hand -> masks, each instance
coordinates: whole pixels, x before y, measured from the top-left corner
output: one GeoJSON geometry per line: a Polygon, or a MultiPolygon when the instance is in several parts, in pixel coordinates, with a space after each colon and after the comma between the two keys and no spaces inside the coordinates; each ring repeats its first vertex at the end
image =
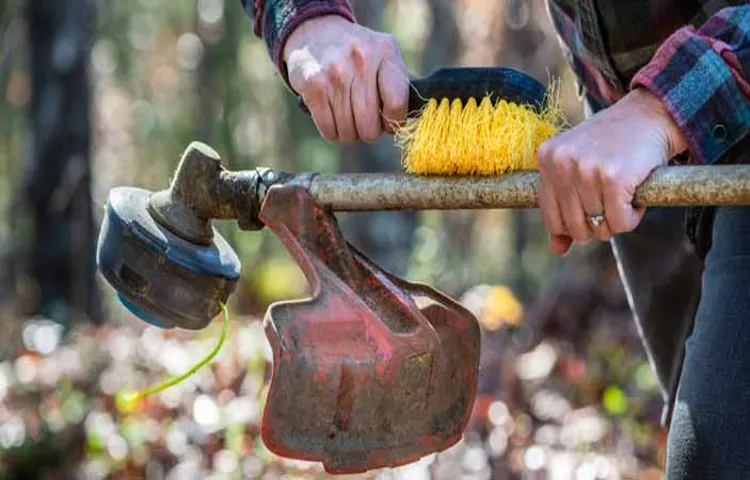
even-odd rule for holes
{"type": "Polygon", "coordinates": [[[348,144],[361,140],[374,143],[384,132],[393,133],[392,123],[403,121],[406,116],[408,101],[408,75],[397,45],[391,36],[365,28],[336,15],[329,15],[308,20],[295,29],[287,41],[283,54],[287,67],[290,85],[302,98],[310,112],[316,126],[323,138],[348,144]]]}
{"type": "Polygon", "coordinates": [[[636,189],[656,167],[666,164],[671,158],[687,149],[687,143],[683,135],[661,101],[647,90],[638,88],[607,109],[598,113],[570,130],[548,140],[540,146],[538,154],[540,177],[539,200],[544,223],[551,236],[551,250],[558,255],[566,254],[574,241],[581,243],[592,237],[607,241],[614,235],[634,230],[642,219],[645,209],[633,207],[632,203],[636,189]],[[605,221],[597,227],[588,222],[587,216],[603,214],[605,221]]]}

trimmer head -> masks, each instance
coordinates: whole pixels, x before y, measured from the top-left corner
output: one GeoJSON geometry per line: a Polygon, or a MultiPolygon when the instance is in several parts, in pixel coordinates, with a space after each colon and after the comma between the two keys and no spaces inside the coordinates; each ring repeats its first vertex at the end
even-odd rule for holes
{"type": "Polygon", "coordinates": [[[272,186],[260,211],[263,222],[272,229],[299,263],[313,288],[313,298],[305,301],[283,302],[271,306],[265,318],[266,332],[274,353],[273,372],[262,423],[262,438],[269,449],[282,456],[321,462],[329,473],[353,473],[406,464],[428,454],[449,448],[460,439],[471,414],[477,387],[480,341],[479,326],[472,314],[451,299],[426,286],[406,282],[382,270],[344,241],[333,215],[317,206],[303,187],[289,185],[272,186]]]}
{"type": "MultiPolygon", "coordinates": [[[[203,328],[221,312],[219,302],[225,302],[234,289],[240,274],[240,261],[228,243],[208,224],[207,229],[212,235],[199,243],[185,239],[176,221],[169,225],[154,209],[154,200],[163,197],[163,192],[154,193],[140,188],[121,187],[110,190],[100,231],[97,252],[97,260],[100,271],[117,292],[124,306],[144,321],[163,328],[177,327],[194,330],[203,328]]],[[[200,223],[194,218],[190,225],[200,223]]],[[[181,215],[186,216],[183,208],[181,215]]]]}
{"type": "Polygon", "coordinates": [[[299,263],[314,291],[310,300],[272,304],[265,318],[266,333],[273,350],[273,372],[263,416],[262,437],[269,450],[286,457],[322,462],[328,473],[350,473],[403,465],[456,444],[469,420],[476,394],[480,348],[478,323],[472,314],[451,299],[426,286],[403,281],[378,267],[344,240],[333,214],[316,203],[305,185],[311,176],[298,176],[293,179],[264,170],[230,173],[222,169],[217,155],[205,145],[195,143],[186,149],[169,189],[154,193],[136,188],[115,188],[109,195],[97,252],[99,268],[128,308],[145,321],[162,327],[203,328],[216,316],[240,277],[240,263],[235,253],[211,225],[212,218],[236,218],[244,230],[258,229],[264,225],[273,231],[299,263]]]}

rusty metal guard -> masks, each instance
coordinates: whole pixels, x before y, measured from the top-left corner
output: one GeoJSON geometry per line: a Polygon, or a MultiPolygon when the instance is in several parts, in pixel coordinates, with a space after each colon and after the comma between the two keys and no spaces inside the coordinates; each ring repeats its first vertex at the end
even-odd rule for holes
{"type": "Polygon", "coordinates": [[[318,206],[304,187],[286,184],[270,187],[261,209],[260,219],[273,231],[299,263],[312,288],[312,299],[273,304],[265,317],[265,329],[273,350],[273,372],[263,417],[262,437],[269,450],[286,457],[321,462],[329,473],[353,473],[410,463],[428,454],[448,448],[460,439],[470,416],[476,394],[481,334],[475,317],[455,301],[425,285],[406,282],[381,269],[345,241],[332,214],[318,206]]]}

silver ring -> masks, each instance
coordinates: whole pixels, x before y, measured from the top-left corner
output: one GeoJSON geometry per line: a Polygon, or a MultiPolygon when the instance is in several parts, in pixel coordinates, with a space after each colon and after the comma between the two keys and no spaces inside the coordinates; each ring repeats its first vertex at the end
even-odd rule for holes
{"type": "Polygon", "coordinates": [[[597,227],[604,223],[606,217],[602,214],[597,214],[595,215],[590,215],[587,217],[589,222],[593,225],[597,227]]]}

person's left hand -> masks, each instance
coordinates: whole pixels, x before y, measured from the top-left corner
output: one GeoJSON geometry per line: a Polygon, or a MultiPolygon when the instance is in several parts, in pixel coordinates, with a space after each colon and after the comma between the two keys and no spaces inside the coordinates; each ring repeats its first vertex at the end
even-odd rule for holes
{"type": "Polygon", "coordinates": [[[641,220],[644,212],[643,208],[634,209],[632,202],[636,188],[642,183],[654,168],[666,164],[671,158],[687,149],[687,143],[682,133],[660,100],[645,89],[637,88],[610,107],[598,113],[575,127],[547,140],[539,147],[538,158],[540,176],[539,203],[545,225],[551,236],[551,250],[558,255],[566,254],[574,241],[581,243],[593,237],[607,242],[613,235],[634,230],[641,220]],[[602,215],[605,221],[597,226],[590,222],[588,216],[602,215]]]}

